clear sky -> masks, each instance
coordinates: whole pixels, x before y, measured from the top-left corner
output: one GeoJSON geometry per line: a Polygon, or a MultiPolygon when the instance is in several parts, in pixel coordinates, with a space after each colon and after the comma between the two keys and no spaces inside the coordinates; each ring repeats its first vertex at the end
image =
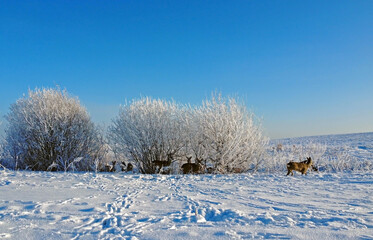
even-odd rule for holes
{"type": "Polygon", "coordinates": [[[189,0],[171,1],[29,1],[5,0],[0,2],[0,116],[6,114],[10,105],[30,89],[37,87],[53,87],[58,85],[79,98],[82,104],[87,107],[94,121],[108,123],[117,114],[119,105],[125,101],[143,96],[175,100],[182,103],[198,104],[214,91],[220,91],[224,95],[239,95],[256,115],[262,119],[266,134],[271,138],[373,131],[373,0],[329,1],[322,0],[240,1],[193,1],[189,0]]]}

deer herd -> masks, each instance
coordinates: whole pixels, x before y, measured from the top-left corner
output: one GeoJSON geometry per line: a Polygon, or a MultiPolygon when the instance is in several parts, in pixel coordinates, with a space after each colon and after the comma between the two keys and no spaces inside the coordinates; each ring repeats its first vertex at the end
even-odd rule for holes
{"type": "Polygon", "coordinates": [[[203,167],[201,163],[199,162],[201,162],[197,157],[195,163],[191,163],[191,158],[193,157],[187,157],[187,163],[183,164],[181,167],[183,174],[193,173],[197,173],[202,172],[203,167]]]}
{"type": "Polygon", "coordinates": [[[122,160],[120,164],[117,164],[117,161],[112,161],[111,164],[106,164],[98,169],[100,170],[98,171],[103,172],[111,172],[122,171],[129,172],[133,171],[133,165],[131,163],[127,163],[127,164],[123,161],[122,160]]]}
{"type": "MultiPolygon", "coordinates": [[[[192,157],[187,157],[187,163],[181,164],[181,171],[185,174],[213,173],[212,168],[206,168],[202,163],[201,159],[196,158],[194,163],[191,162],[192,157]]],[[[318,171],[318,167],[314,166],[311,157],[308,157],[305,161],[297,162],[290,161],[287,165],[287,175],[294,175],[294,171],[298,171],[303,175],[307,175],[308,168],[314,171],[318,171]]],[[[133,171],[133,166],[130,162],[126,164],[123,160],[120,164],[117,164],[117,161],[112,161],[112,164],[107,164],[103,166],[100,170],[102,172],[109,172],[124,171],[129,172],[133,171]]],[[[168,174],[171,172],[169,168],[172,162],[172,158],[169,154],[166,161],[156,160],[151,162],[156,169],[156,173],[168,174]]],[[[242,173],[242,169],[234,168],[234,173],[242,173]]]]}

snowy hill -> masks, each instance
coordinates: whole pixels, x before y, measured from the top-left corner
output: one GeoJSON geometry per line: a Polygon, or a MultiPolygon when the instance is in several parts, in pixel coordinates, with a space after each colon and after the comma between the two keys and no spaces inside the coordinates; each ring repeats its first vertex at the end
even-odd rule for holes
{"type": "Polygon", "coordinates": [[[316,136],[306,137],[291,138],[272,140],[272,144],[277,144],[279,143],[291,145],[296,144],[303,144],[316,143],[325,145],[331,148],[336,148],[348,150],[351,154],[359,158],[368,158],[372,159],[373,155],[373,131],[368,133],[343,134],[333,135],[316,136]]]}
{"type": "Polygon", "coordinates": [[[305,137],[282,139],[278,139],[270,141],[270,145],[273,148],[269,148],[268,154],[265,158],[267,164],[264,170],[273,172],[277,170],[284,171],[287,161],[299,161],[304,160],[308,157],[311,157],[315,163],[323,171],[331,172],[350,171],[369,171],[373,170],[373,133],[359,133],[357,134],[350,134],[332,135],[305,137]],[[277,151],[279,145],[281,147],[281,151],[277,151]]]}
{"type": "MultiPolygon", "coordinates": [[[[253,174],[217,175],[148,175],[117,173],[61,173],[0,170],[0,239],[373,239],[373,171],[311,172],[307,175],[285,176],[286,172],[280,171],[269,173],[261,172],[253,174]]],[[[304,144],[308,142],[327,145],[326,149],[340,147],[357,155],[360,160],[371,161],[373,133],[345,135],[276,140],[285,145],[304,144]]]]}

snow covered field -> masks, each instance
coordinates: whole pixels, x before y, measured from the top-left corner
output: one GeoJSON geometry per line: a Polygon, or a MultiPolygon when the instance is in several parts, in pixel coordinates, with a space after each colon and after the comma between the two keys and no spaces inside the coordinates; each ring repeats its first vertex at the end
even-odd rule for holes
{"type": "Polygon", "coordinates": [[[314,136],[308,137],[289,138],[285,139],[273,140],[273,144],[280,143],[287,145],[299,144],[304,145],[308,144],[313,143],[321,144],[327,146],[329,152],[332,149],[339,151],[345,151],[352,156],[362,160],[373,160],[373,131],[368,133],[343,134],[335,135],[314,136]]]}
{"type": "MultiPolygon", "coordinates": [[[[298,173],[293,177],[285,176],[286,172],[226,175],[148,175],[117,173],[59,173],[0,170],[0,239],[362,239],[373,239],[373,171],[333,172],[311,172],[306,176],[302,176],[298,173]]],[[[347,140],[341,144],[354,151],[361,158],[369,161],[372,134],[360,144],[353,145],[353,141],[347,140]]]]}
{"type": "Polygon", "coordinates": [[[81,173],[10,172],[0,171],[0,238],[23,239],[248,239],[373,239],[373,173],[312,173],[305,177],[287,177],[282,174],[277,175],[257,174],[185,176],[107,174],[81,173]]]}
{"type": "Polygon", "coordinates": [[[278,170],[282,171],[286,171],[286,163],[289,161],[301,161],[306,160],[306,157],[312,157],[314,163],[321,171],[326,172],[359,171],[373,171],[373,132],[367,133],[347,134],[319,136],[293,138],[273,140],[269,142],[272,148],[269,148],[263,170],[273,172],[278,170]],[[278,145],[281,145],[283,150],[279,151],[276,150],[278,145]]]}

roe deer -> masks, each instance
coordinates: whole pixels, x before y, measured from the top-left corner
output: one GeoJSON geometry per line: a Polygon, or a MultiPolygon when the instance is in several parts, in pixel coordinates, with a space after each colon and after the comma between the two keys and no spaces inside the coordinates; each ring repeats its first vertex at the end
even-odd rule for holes
{"type": "Polygon", "coordinates": [[[192,157],[187,157],[187,161],[189,161],[181,166],[183,173],[183,174],[194,173],[199,173],[202,169],[203,168],[201,164],[200,165],[200,161],[197,157],[196,162],[197,163],[191,163],[190,161],[192,157]]]}
{"type": "Polygon", "coordinates": [[[283,151],[283,145],[281,143],[277,145],[276,150],[278,152],[283,151]]]}
{"type": "Polygon", "coordinates": [[[127,170],[126,168],[127,172],[132,171],[133,171],[133,165],[130,163],[127,164],[127,170]]]}
{"type": "Polygon", "coordinates": [[[122,160],[120,165],[121,171],[126,171],[126,163],[123,161],[122,160]]]}
{"type": "Polygon", "coordinates": [[[110,170],[108,171],[112,172],[115,172],[116,170],[116,162],[118,161],[112,161],[112,165],[110,166],[110,170]]]}
{"type": "Polygon", "coordinates": [[[172,161],[172,154],[167,154],[167,161],[156,160],[152,162],[154,165],[158,170],[159,173],[163,167],[166,167],[171,165],[172,161]]]}
{"type": "Polygon", "coordinates": [[[133,170],[133,166],[130,162],[127,164],[126,165],[125,161],[121,161],[120,167],[121,169],[121,171],[126,172],[132,171],[133,170]]]}
{"type": "Polygon", "coordinates": [[[242,173],[245,171],[241,168],[233,168],[232,171],[234,173],[242,173]]]}
{"type": "MultiPolygon", "coordinates": [[[[314,165],[313,161],[310,167],[311,169],[312,170],[318,172],[318,167],[314,165]]],[[[301,163],[307,163],[308,160],[304,160],[306,161],[302,161],[301,163]]]]}
{"type": "Polygon", "coordinates": [[[292,177],[294,175],[293,170],[298,171],[302,173],[302,175],[307,173],[308,168],[312,165],[312,160],[309,156],[306,161],[302,162],[290,162],[287,164],[287,168],[288,172],[287,174],[288,176],[291,172],[292,177]]]}
{"type": "Polygon", "coordinates": [[[116,165],[116,161],[112,161],[112,165],[111,165],[107,163],[100,169],[100,172],[115,172],[116,165]]]}

